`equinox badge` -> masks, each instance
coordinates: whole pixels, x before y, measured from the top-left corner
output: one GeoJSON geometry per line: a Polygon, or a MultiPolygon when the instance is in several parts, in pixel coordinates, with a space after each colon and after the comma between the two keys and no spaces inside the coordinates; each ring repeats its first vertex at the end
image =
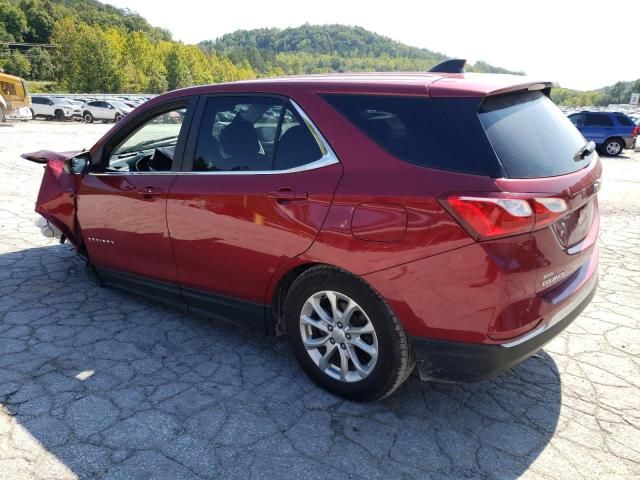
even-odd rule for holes
{"type": "Polygon", "coordinates": [[[543,280],[541,286],[545,287],[562,279],[566,277],[566,273],[565,271],[561,271],[559,272],[550,272],[548,273],[543,276],[543,280]]]}

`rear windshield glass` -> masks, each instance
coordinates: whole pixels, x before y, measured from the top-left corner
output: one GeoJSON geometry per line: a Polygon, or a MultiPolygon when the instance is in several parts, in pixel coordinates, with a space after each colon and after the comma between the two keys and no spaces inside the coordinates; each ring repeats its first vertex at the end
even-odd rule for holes
{"type": "Polygon", "coordinates": [[[484,100],[480,107],[479,116],[490,142],[505,170],[511,178],[531,178],[564,175],[581,169],[588,165],[590,156],[581,159],[579,154],[586,145],[586,140],[570,121],[552,102],[543,92],[521,92],[491,97],[484,100]]]}
{"type": "Polygon", "coordinates": [[[476,174],[485,174],[484,170],[477,163],[474,156],[463,143],[431,99],[424,97],[411,96],[403,97],[399,96],[328,94],[323,96],[327,101],[350,121],[379,145],[397,158],[425,167],[476,174]]]}

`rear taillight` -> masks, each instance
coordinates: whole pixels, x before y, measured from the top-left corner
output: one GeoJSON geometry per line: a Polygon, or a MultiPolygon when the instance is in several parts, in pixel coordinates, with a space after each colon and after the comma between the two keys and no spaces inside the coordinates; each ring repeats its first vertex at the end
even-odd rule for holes
{"type": "Polygon", "coordinates": [[[632,136],[640,136],[640,126],[637,126],[636,128],[635,126],[632,132],[632,136]]]}
{"type": "Polygon", "coordinates": [[[562,199],[545,197],[535,198],[515,198],[464,196],[448,196],[443,202],[447,209],[473,237],[479,240],[483,240],[520,234],[548,226],[562,216],[568,209],[566,202],[562,199]]]}
{"type": "Polygon", "coordinates": [[[535,220],[534,229],[541,228],[554,222],[560,218],[568,209],[567,203],[563,199],[557,198],[551,198],[546,197],[542,198],[535,198],[531,200],[534,204],[535,220]]]}

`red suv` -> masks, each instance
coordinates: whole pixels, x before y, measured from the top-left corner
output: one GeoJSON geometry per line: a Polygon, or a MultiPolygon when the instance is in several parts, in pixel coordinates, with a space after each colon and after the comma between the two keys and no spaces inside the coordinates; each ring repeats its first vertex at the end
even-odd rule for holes
{"type": "Polygon", "coordinates": [[[361,401],[382,398],[397,389],[417,365],[423,380],[478,381],[512,367],[539,350],[582,311],[594,295],[597,278],[598,189],[602,165],[593,148],[549,99],[551,84],[514,76],[449,73],[362,74],[278,78],[184,89],[154,98],[126,117],[86,153],[37,152],[24,157],[47,163],[36,209],[46,219],[43,230],[69,240],[94,269],[100,282],[269,333],[288,335],[297,361],[315,382],[338,395],[361,401]]]}

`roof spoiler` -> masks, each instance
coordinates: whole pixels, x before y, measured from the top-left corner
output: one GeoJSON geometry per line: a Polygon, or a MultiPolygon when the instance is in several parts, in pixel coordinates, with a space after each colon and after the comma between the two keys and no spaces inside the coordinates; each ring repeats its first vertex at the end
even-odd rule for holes
{"type": "Polygon", "coordinates": [[[430,69],[429,72],[438,73],[464,73],[464,67],[466,63],[466,59],[451,59],[440,63],[430,69]]]}

